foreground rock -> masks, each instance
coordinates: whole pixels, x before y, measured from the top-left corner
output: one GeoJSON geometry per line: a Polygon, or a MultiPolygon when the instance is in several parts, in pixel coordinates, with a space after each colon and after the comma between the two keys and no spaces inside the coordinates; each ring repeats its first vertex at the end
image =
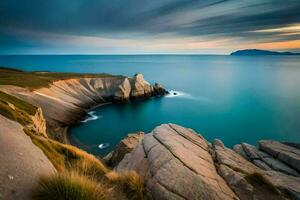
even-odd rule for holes
{"type": "Polygon", "coordinates": [[[146,180],[146,188],[151,199],[187,199],[191,200],[196,199],[233,199],[237,198],[222,178],[218,175],[212,158],[209,153],[208,143],[200,136],[191,130],[172,124],[164,124],[154,129],[151,133],[147,134],[144,138],[131,153],[126,155],[116,168],[118,171],[127,170],[135,170],[141,174],[146,180]]]}
{"type": "Polygon", "coordinates": [[[23,132],[23,127],[19,124],[4,117],[0,114],[0,145],[1,149],[0,158],[0,199],[7,200],[11,199],[18,200],[24,200],[31,199],[30,196],[31,189],[35,186],[40,175],[47,175],[54,174],[56,171],[52,164],[46,157],[41,150],[32,143],[30,138],[23,132]]]}
{"type": "Polygon", "coordinates": [[[300,149],[298,149],[294,147],[286,145],[276,141],[269,141],[265,140],[259,142],[259,148],[264,151],[268,153],[274,157],[292,167],[299,172],[300,172],[300,149]]]}
{"type": "Polygon", "coordinates": [[[55,81],[46,88],[41,88],[33,91],[27,90],[29,89],[13,86],[1,86],[0,90],[7,93],[15,96],[38,107],[41,107],[47,122],[47,130],[50,136],[54,139],[61,141],[65,140],[63,133],[67,127],[75,123],[87,115],[86,110],[92,107],[110,102],[114,102],[127,101],[131,99],[144,98],[151,96],[157,96],[164,95],[167,91],[160,85],[156,83],[153,87],[145,80],[141,74],[136,74],[133,78],[121,76],[112,76],[97,78],[81,78],[55,81]]]}
{"type": "Polygon", "coordinates": [[[124,158],[126,154],[130,153],[144,137],[144,132],[137,132],[139,133],[129,134],[123,139],[121,141],[116,147],[114,151],[108,154],[104,159],[106,163],[110,166],[114,167],[115,166],[124,158]]]}
{"type": "MultiPolygon", "coordinates": [[[[215,140],[212,146],[203,138],[192,130],[173,124],[164,124],[155,128],[151,133],[147,134],[139,141],[131,152],[126,154],[122,160],[114,169],[118,171],[135,170],[145,179],[147,192],[150,199],[158,200],[173,199],[233,199],[260,200],[271,199],[275,200],[290,199],[300,199],[300,178],[296,176],[297,171],[285,163],[278,164],[279,161],[264,152],[257,149],[253,146],[245,143],[235,146],[233,150],[225,147],[221,140],[215,140]],[[273,159],[271,163],[276,163],[281,166],[280,170],[264,162],[269,159],[273,159]],[[292,176],[290,170],[295,170],[291,172],[296,173],[292,176]]],[[[114,153],[118,152],[117,148],[114,153]]]]}

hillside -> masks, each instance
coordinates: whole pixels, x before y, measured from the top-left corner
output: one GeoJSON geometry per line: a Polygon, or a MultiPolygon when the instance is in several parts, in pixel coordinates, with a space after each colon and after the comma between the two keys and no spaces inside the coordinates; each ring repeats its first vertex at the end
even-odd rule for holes
{"type": "Polygon", "coordinates": [[[231,53],[230,55],[233,56],[261,56],[272,55],[276,56],[281,55],[286,55],[291,56],[296,55],[300,55],[300,53],[284,52],[280,52],[264,50],[256,49],[247,49],[243,50],[239,50],[231,53]]]}

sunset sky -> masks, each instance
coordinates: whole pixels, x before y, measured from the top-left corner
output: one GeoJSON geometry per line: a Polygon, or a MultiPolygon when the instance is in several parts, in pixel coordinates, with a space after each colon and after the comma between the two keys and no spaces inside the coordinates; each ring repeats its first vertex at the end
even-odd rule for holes
{"type": "Polygon", "coordinates": [[[255,48],[273,50],[300,52],[300,0],[105,0],[0,0],[0,54],[226,54],[239,49],[255,48]]]}

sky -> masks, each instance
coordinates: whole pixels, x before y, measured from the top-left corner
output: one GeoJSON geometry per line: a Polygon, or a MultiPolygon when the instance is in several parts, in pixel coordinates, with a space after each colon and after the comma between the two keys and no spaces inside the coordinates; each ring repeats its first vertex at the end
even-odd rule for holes
{"type": "Polygon", "coordinates": [[[226,54],[239,49],[259,49],[300,52],[300,0],[0,0],[0,54],[226,54]]]}

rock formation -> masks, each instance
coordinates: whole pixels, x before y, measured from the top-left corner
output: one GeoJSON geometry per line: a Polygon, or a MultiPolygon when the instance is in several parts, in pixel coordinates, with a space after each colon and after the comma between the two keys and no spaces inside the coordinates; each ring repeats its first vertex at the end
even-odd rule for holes
{"type": "Polygon", "coordinates": [[[209,153],[209,145],[203,138],[191,130],[172,124],[165,124],[154,129],[151,133],[147,134],[144,138],[131,153],[126,155],[116,168],[117,171],[128,170],[135,170],[145,178],[146,182],[146,188],[151,199],[187,199],[191,200],[196,199],[236,199],[235,195],[222,178],[218,175],[212,158],[209,153]]]}
{"type": "Polygon", "coordinates": [[[9,94],[13,95],[34,105],[42,109],[47,122],[47,131],[52,138],[60,141],[64,141],[63,135],[65,128],[75,123],[86,115],[86,110],[94,106],[100,105],[109,102],[120,102],[138,98],[145,98],[151,96],[165,95],[166,91],[161,85],[157,84],[151,86],[148,82],[144,80],[142,74],[136,74],[133,78],[121,76],[112,76],[97,78],[82,78],[62,80],[54,82],[46,88],[42,88],[32,91],[28,89],[14,86],[2,86],[0,90],[9,94]]]}
{"type": "Polygon", "coordinates": [[[117,164],[123,159],[125,155],[131,152],[136,146],[144,137],[144,132],[137,132],[139,133],[128,134],[127,137],[126,137],[120,141],[120,143],[116,146],[115,151],[112,152],[107,155],[104,159],[108,165],[113,167],[117,164]]]}
{"type": "MultiPolygon", "coordinates": [[[[213,144],[208,143],[204,138],[192,130],[187,128],[172,124],[164,124],[157,127],[151,132],[147,134],[138,142],[133,150],[125,155],[121,162],[116,165],[115,170],[119,171],[134,170],[138,172],[145,180],[146,188],[149,198],[154,200],[177,199],[255,199],[259,200],[270,199],[300,199],[300,180],[298,168],[299,150],[294,147],[272,141],[260,141],[261,148],[267,151],[258,150],[253,146],[245,143],[234,146],[234,150],[228,148],[219,140],[215,140],[213,144]]],[[[113,152],[118,155],[118,148],[113,152]]]]}
{"type": "Polygon", "coordinates": [[[18,200],[29,200],[32,188],[36,185],[40,175],[47,175],[54,174],[56,171],[52,164],[38,147],[33,144],[29,136],[26,135],[23,131],[23,127],[19,124],[4,117],[0,114],[0,145],[1,149],[0,158],[0,199],[7,200],[11,199],[18,200]]]}

